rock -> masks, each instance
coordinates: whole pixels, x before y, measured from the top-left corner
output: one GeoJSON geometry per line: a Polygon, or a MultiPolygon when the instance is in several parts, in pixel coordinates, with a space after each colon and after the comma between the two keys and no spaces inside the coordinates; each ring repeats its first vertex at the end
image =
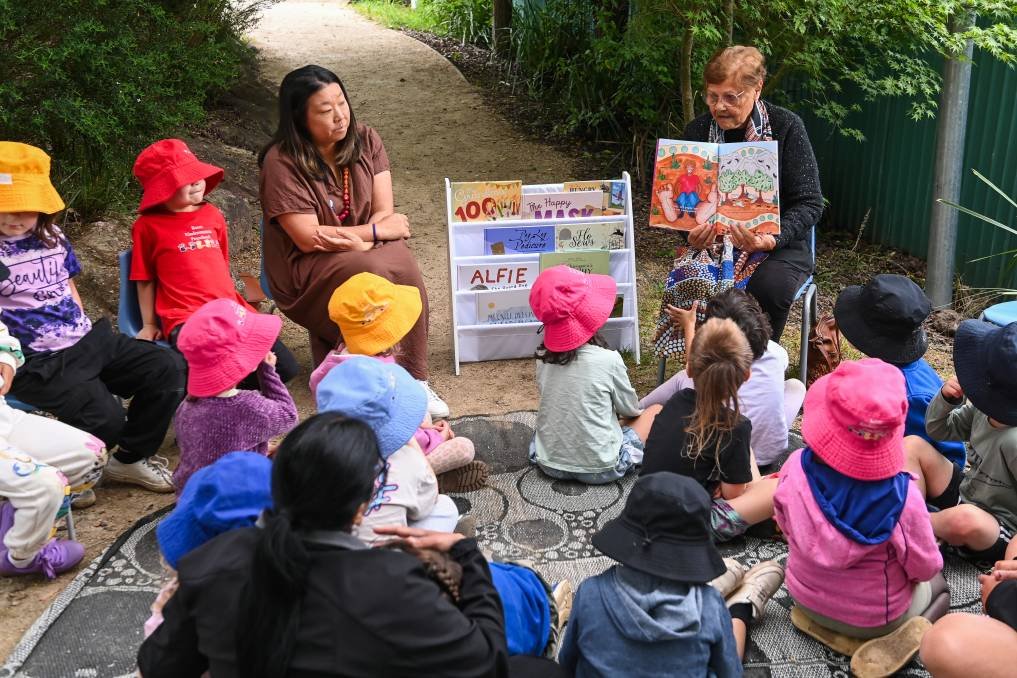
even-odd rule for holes
{"type": "Polygon", "coordinates": [[[946,337],[951,337],[955,336],[958,325],[964,318],[961,314],[951,309],[943,309],[932,312],[927,322],[929,327],[934,331],[946,337]]]}
{"type": "Polygon", "coordinates": [[[68,235],[83,270],[75,279],[87,314],[94,321],[104,315],[116,318],[119,296],[119,253],[131,247],[130,224],[115,221],[101,221],[83,225],[72,230],[68,235]]]}
{"type": "Polygon", "coordinates": [[[253,244],[257,236],[261,214],[252,205],[249,200],[236,194],[227,188],[217,187],[208,197],[208,201],[216,205],[224,215],[228,229],[230,251],[238,253],[243,251],[253,244]]]}

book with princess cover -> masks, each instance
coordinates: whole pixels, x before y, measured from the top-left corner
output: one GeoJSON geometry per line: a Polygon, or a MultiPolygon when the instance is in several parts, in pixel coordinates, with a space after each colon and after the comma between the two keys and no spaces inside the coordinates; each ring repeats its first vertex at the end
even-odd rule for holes
{"type": "Polygon", "coordinates": [[[777,141],[761,141],[718,144],[679,140],[659,139],[657,145],[649,220],[650,226],[674,230],[688,231],[703,223],[714,223],[718,235],[731,226],[740,225],[761,234],[780,234],[779,183],[777,141]]]}

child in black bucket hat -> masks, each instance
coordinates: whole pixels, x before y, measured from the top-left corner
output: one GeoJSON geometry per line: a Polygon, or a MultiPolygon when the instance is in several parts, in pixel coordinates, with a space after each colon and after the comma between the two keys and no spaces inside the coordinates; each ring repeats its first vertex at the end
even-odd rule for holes
{"type": "Polygon", "coordinates": [[[935,440],[926,433],[926,410],[944,382],[923,357],[929,345],[923,324],[932,311],[931,302],[920,287],[906,276],[882,273],[873,277],[867,284],[846,287],[838,296],[834,308],[834,316],[842,336],[866,356],[880,359],[897,367],[905,378],[908,406],[904,435],[921,437],[962,470],[965,464],[966,451],[963,442],[948,440],[935,440]]]}
{"type": "Polygon", "coordinates": [[[1017,322],[1001,328],[979,320],[966,320],[958,326],[954,347],[954,362],[957,376],[949,379],[929,405],[926,424],[928,433],[933,439],[963,441],[969,444],[969,469],[966,474],[935,451],[929,444],[914,438],[907,439],[908,470],[915,474],[929,504],[941,510],[931,516],[934,534],[976,561],[995,561],[1004,558],[1011,540],[1017,530],[1017,490],[1014,480],[1017,475],[1017,322]]]}
{"type": "Polygon", "coordinates": [[[747,623],[761,615],[766,602],[783,583],[783,568],[773,560],[761,563],[747,572],[739,563],[722,559],[711,536],[711,498],[695,479],[669,472],[660,472],[641,477],[634,486],[620,516],[608,522],[591,540],[594,546],[618,563],[603,573],[585,580],[575,594],[571,616],[559,655],[559,663],[578,678],[606,675],[646,676],[741,676],[747,623]]]}

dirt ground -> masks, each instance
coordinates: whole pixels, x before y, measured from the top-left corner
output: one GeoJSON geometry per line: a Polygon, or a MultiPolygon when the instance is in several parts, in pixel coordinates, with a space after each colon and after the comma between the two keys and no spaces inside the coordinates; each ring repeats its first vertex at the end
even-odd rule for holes
{"type": "MultiPolygon", "coordinates": [[[[431,305],[429,353],[432,385],[448,402],[454,415],[503,412],[531,408],[537,403],[531,361],[464,364],[460,378],[452,375],[450,298],[443,179],[470,180],[521,178],[530,183],[599,177],[574,176],[573,164],[563,153],[522,137],[445,58],[409,36],[383,28],[358,16],[342,2],[308,2],[296,0],[273,6],[249,39],[260,52],[262,77],[272,93],[288,71],[312,62],[334,70],[345,81],[357,118],[379,131],[391,159],[397,209],[408,215],[414,233],[410,243],[424,273],[431,305]]],[[[231,243],[252,242],[252,196],[257,194],[257,174],[252,151],[262,144],[271,125],[246,119],[220,133],[198,132],[190,142],[199,156],[227,166],[226,192],[240,199],[246,231],[235,240],[231,227],[231,243]]],[[[86,563],[96,556],[138,518],[173,501],[172,495],[158,495],[130,487],[100,487],[96,506],[75,513],[79,539],[86,545],[86,563]]],[[[33,577],[0,580],[0,656],[6,657],[24,632],[76,573],[70,572],[49,583],[33,577]]],[[[84,296],[91,316],[113,311],[116,294],[115,268],[110,265],[113,253],[129,246],[129,214],[103,227],[81,235],[91,243],[105,273],[92,278],[84,296]]],[[[306,370],[290,385],[303,417],[313,411],[305,378],[310,355],[305,331],[287,321],[283,336],[306,370]]],[[[251,96],[234,103],[234,115],[272,117],[274,102],[251,96]]],[[[235,255],[234,271],[257,271],[257,249],[235,255]]],[[[170,441],[163,451],[175,465],[176,448],[170,441]]]]}

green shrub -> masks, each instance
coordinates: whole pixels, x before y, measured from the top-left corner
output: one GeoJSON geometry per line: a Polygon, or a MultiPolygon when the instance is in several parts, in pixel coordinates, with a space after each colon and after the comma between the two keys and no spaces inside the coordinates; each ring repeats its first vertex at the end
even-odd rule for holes
{"type": "Polygon", "coordinates": [[[137,152],[150,142],[202,121],[206,103],[237,80],[248,49],[240,38],[266,3],[262,0],[239,8],[229,0],[49,0],[43,13],[38,3],[15,0],[0,0],[0,43],[5,45],[5,56],[0,61],[0,138],[36,144],[52,154],[54,175],[66,201],[86,218],[96,217],[115,207],[126,205],[136,192],[132,187],[131,168],[137,152]]]}
{"type": "Polygon", "coordinates": [[[465,43],[489,46],[491,39],[493,8],[493,0],[422,0],[421,9],[429,17],[432,24],[438,27],[437,33],[448,35],[465,43]]]}
{"type": "Polygon", "coordinates": [[[414,10],[403,0],[355,0],[350,6],[363,15],[389,28],[398,29],[406,29],[436,33],[443,33],[442,29],[428,13],[420,8],[414,10]]]}

